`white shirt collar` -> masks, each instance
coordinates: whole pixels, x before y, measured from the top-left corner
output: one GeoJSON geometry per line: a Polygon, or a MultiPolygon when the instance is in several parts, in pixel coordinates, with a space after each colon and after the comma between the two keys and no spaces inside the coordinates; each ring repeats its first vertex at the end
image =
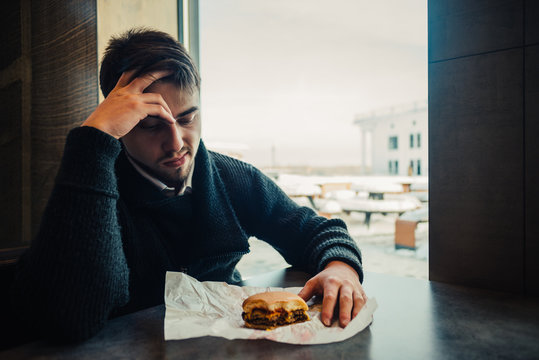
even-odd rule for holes
{"type": "MultiPolygon", "coordinates": [[[[176,189],[168,186],[156,178],[151,175],[143,169],[132,159],[130,155],[126,152],[127,157],[133,166],[142,176],[148,180],[162,191],[175,191],[176,189]]],[[[195,164],[193,159],[193,164],[191,168],[187,178],[177,195],[183,195],[187,190],[188,194],[192,189],[192,178],[195,164]]]]}

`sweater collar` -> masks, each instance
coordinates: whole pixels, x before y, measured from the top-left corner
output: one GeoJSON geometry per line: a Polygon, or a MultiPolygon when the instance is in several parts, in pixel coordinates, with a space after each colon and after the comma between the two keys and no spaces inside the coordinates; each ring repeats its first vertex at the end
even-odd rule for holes
{"type": "MultiPolygon", "coordinates": [[[[221,255],[230,249],[231,245],[230,240],[239,241],[248,237],[240,224],[228,193],[227,188],[220,173],[220,170],[211,153],[206,148],[201,140],[196,158],[197,167],[194,169],[193,180],[193,186],[195,190],[193,194],[194,219],[201,234],[202,243],[198,244],[200,251],[214,255],[221,255]],[[202,250],[211,245],[211,249],[202,250]]],[[[241,245],[238,244],[236,250],[240,250],[241,245]]]]}
{"type": "MultiPolygon", "coordinates": [[[[201,139],[195,160],[197,165],[194,169],[192,183],[195,190],[192,194],[193,220],[200,238],[193,250],[197,253],[212,256],[222,255],[234,247],[237,251],[244,250],[245,246],[242,242],[247,236],[240,223],[232,204],[225,184],[221,176],[219,167],[201,139]]],[[[178,197],[168,198],[153,184],[136,171],[127,158],[123,151],[118,160],[117,166],[120,188],[120,196],[127,203],[136,208],[149,210],[157,206],[167,206],[168,203],[177,201],[178,197]]]]}

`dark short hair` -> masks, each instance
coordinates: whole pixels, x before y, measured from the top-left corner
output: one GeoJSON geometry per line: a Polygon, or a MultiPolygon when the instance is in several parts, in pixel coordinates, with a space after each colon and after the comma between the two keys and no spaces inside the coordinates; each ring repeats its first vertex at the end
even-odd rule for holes
{"type": "Polygon", "coordinates": [[[194,62],[182,44],[166,33],[148,28],[134,28],[116,37],[111,38],[103,56],[100,73],[100,84],[102,93],[106,97],[116,85],[123,72],[136,69],[133,78],[155,71],[164,70],[170,70],[172,74],[160,80],[172,82],[181,88],[192,92],[200,90],[200,75],[194,62]]]}

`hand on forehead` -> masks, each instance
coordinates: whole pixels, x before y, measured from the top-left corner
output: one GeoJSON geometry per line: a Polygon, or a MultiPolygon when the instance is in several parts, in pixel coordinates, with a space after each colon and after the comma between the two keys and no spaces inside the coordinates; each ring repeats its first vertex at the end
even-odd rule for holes
{"type": "Polygon", "coordinates": [[[119,79],[116,87],[120,88],[125,87],[129,87],[129,89],[137,93],[141,93],[154,82],[161,79],[167,77],[173,73],[169,70],[161,70],[147,73],[135,78],[132,78],[136,71],[137,70],[130,70],[123,73],[119,79]]]}

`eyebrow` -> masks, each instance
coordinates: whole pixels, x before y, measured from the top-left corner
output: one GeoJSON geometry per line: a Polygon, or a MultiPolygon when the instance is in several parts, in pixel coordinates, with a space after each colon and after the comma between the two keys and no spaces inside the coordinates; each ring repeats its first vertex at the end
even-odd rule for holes
{"type": "Polygon", "coordinates": [[[198,110],[200,108],[196,106],[194,106],[188,109],[189,110],[184,111],[176,116],[175,118],[178,119],[191,113],[198,110]]]}

